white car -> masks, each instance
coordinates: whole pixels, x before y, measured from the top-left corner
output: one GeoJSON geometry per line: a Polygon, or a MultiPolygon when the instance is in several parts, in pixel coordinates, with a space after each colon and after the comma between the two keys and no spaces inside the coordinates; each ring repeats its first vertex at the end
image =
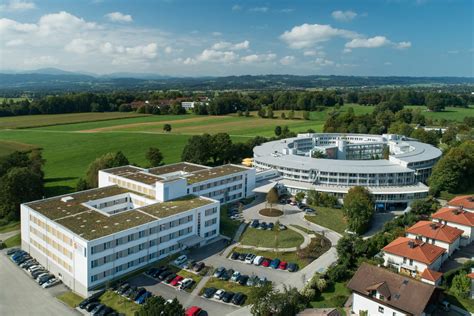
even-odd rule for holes
{"type": "Polygon", "coordinates": [[[33,272],[44,268],[40,265],[36,265],[31,267],[27,270],[31,273],[33,273],[33,272]]]}
{"type": "Polygon", "coordinates": [[[258,256],[253,260],[253,264],[258,266],[259,265],[263,262],[264,258],[263,256],[258,256]]]}
{"type": "Polygon", "coordinates": [[[46,273],[43,273],[37,276],[35,280],[36,282],[40,282],[39,281],[40,278],[49,274],[49,272],[44,272],[46,273]]]}
{"type": "Polygon", "coordinates": [[[194,282],[193,279],[189,278],[186,278],[182,280],[183,281],[178,282],[179,289],[181,289],[182,290],[187,288],[191,286],[193,283],[194,282]]]}
{"type": "Polygon", "coordinates": [[[48,282],[43,283],[42,288],[48,288],[56,285],[62,282],[60,280],[56,278],[53,278],[47,281],[48,282]]]}
{"type": "Polygon", "coordinates": [[[188,259],[186,255],[183,255],[179,256],[175,261],[174,259],[174,264],[178,266],[179,266],[185,263],[188,259]]]}
{"type": "Polygon", "coordinates": [[[218,300],[221,300],[224,294],[225,294],[225,290],[219,289],[221,290],[216,291],[215,295],[214,293],[214,298],[218,300]]]}
{"type": "Polygon", "coordinates": [[[248,254],[245,259],[245,263],[250,264],[252,264],[254,259],[255,259],[256,256],[253,254],[248,254]]]}

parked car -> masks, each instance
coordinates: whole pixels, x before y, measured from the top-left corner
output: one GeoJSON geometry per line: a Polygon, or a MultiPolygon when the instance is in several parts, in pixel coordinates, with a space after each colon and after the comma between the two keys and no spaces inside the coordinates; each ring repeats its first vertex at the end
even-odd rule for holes
{"type": "Polygon", "coordinates": [[[13,260],[14,261],[23,256],[27,254],[24,250],[19,250],[15,252],[9,257],[13,260]]]}
{"type": "Polygon", "coordinates": [[[238,260],[240,253],[236,252],[233,252],[231,256],[231,259],[234,260],[238,260]]]}
{"type": "Polygon", "coordinates": [[[12,249],[8,249],[6,253],[9,257],[10,256],[21,250],[20,248],[10,248],[12,249]]]}
{"type": "Polygon", "coordinates": [[[40,268],[44,268],[39,264],[35,264],[37,265],[33,265],[28,268],[27,271],[31,273],[32,272],[35,270],[39,269],[40,268]]]}
{"type": "Polygon", "coordinates": [[[244,261],[247,255],[247,253],[241,253],[238,258],[238,260],[243,261],[244,261]]]}
{"type": "Polygon", "coordinates": [[[234,295],[234,293],[229,291],[230,292],[227,292],[223,295],[222,300],[223,302],[227,303],[231,302],[232,299],[234,295]]]}
{"type": "Polygon", "coordinates": [[[44,269],[40,269],[42,270],[36,270],[36,271],[32,273],[32,278],[36,280],[38,277],[39,276],[42,274],[46,273],[48,272],[44,269]]]}
{"type": "Polygon", "coordinates": [[[19,265],[33,258],[27,254],[21,257],[16,260],[15,261],[16,264],[19,265]]]}
{"type": "Polygon", "coordinates": [[[185,263],[188,259],[186,255],[182,255],[180,256],[175,260],[172,262],[176,265],[179,266],[185,263]]]}
{"type": "Polygon", "coordinates": [[[227,270],[223,267],[218,267],[220,268],[217,268],[214,272],[213,276],[218,278],[219,277],[227,270]]]}
{"type": "Polygon", "coordinates": [[[197,263],[192,267],[193,271],[198,272],[200,272],[205,266],[206,265],[202,262],[199,262],[197,263]]]}
{"type": "Polygon", "coordinates": [[[279,224],[279,229],[282,230],[286,230],[287,228],[287,226],[282,224],[279,224]]]}
{"type": "Polygon", "coordinates": [[[277,258],[276,258],[272,260],[270,264],[270,267],[274,269],[277,269],[280,263],[280,260],[277,258]]]}
{"type": "Polygon", "coordinates": [[[169,270],[165,270],[163,271],[158,275],[158,279],[161,280],[165,280],[169,275],[173,274],[172,271],[169,270]]]}
{"type": "Polygon", "coordinates": [[[175,286],[179,285],[178,284],[178,282],[182,281],[184,278],[182,276],[178,275],[172,280],[171,279],[170,285],[175,286]]]}
{"type": "Polygon", "coordinates": [[[31,258],[32,259],[29,259],[19,265],[20,268],[26,268],[24,267],[31,263],[35,263],[35,262],[37,263],[35,259],[31,258]]]}
{"type": "Polygon", "coordinates": [[[170,284],[177,276],[177,274],[173,273],[169,275],[164,279],[165,283],[170,284]]]}
{"type": "Polygon", "coordinates": [[[194,280],[190,278],[186,278],[178,283],[179,289],[184,290],[191,287],[194,283],[194,280]]]}
{"type": "Polygon", "coordinates": [[[274,223],[268,223],[267,228],[267,230],[272,230],[274,227],[274,223]]]}
{"type": "Polygon", "coordinates": [[[146,289],[141,287],[137,289],[136,293],[134,293],[133,298],[132,296],[131,300],[135,301],[146,292],[146,289]]]}
{"type": "Polygon", "coordinates": [[[95,316],[98,315],[99,312],[104,308],[105,308],[105,305],[103,304],[99,304],[91,311],[91,315],[95,316]]]}
{"type": "Polygon", "coordinates": [[[217,290],[217,289],[213,287],[209,287],[204,290],[203,296],[206,298],[212,298],[216,292],[217,290]]]}
{"type": "Polygon", "coordinates": [[[253,260],[255,259],[256,255],[252,254],[248,254],[245,259],[245,263],[250,264],[252,264],[253,260]]]}
{"type": "Polygon", "coordinates": [[[258,219],[254,219],[251,223],[250,226],[253,228],[255,228],[259,227],[259,221],[258,219]]]}
{"type": "Polygon", "coordinates": [[[92,312],[99,304],[100,306],[100,303],[96,301],[95,301],[88,303],[85,308],[85,310],[88,312],[92,312]]]}
{"type": "Polygon", "coordinates": [[[265,222],[261,222],[258,227],[258,229],[265,230],[267,229],[267,223],[265,222]]]}
{"type": "Polygon", "coordinates": [[[298,270],[298,265],[295,263],[289,263],[287,269],[290,272],[294,272],[298,270]]]}
{"type": "Polygon", "coordinates": [[[314,213],[315,211],[315,210],[309,207],[307,207],[303,209],[306,213],[314,213]]]}
{"type": "Polygon", "coordinates": [[[152,295],[152,293],[148,291],[146,291],[146,292],[139,296],[135,301],[135,303],[140,304],[144,304],[147,298],[151,297],[152,295]]]}
{"type": "Polygon", "coordinates": [[[253,261],[253,264],[258,266],[259,265],[263,262],[264,258],[263,256],[256,256],[253,261]]]}
{"type": "Polygon", "coordinates": [[[92,299],[88,298],[85,299],[78,304],[78,307],[82,309],[85,309],[87,305],[93,301],[92,299]]]}
{"type": "Polygon", "coordinates": [[[132,293],[136,292],[137,288],[136,286],[132,286],[121,295],[127,298],[129,298],[134,294],[132,293]]]}
{"type": "Polygon", "coordinates": [[[157,268],[152,268],[145,272],[145,275],[149,276],[153,276],[158,270],[157,268]]]}
{"type": "Polygon", "coordinates": [[[241,275],[242,274],[238,271],[236,271],[232,274],[231,279],[231,281],[237,282],[237,281],[241,275]]]}
{"type": "Polygon", "coordinates": [[[49,281],[49,280],[54,278],[54,275],[50,274],[48,274],[38,278],[37,281],[40,286],[44,284],[45,282],[49,281]]]}
{"type": "Polygon", "coordinates": [[[248,281],[249,277],[248,275],[241,275],[238,280],[237,282],[241,285],[246,285],[247,281],[248,281]]]}
{"type": "Polygon", "coordinates": [[[251,276],[253,277],[249,277],[245,285],[248,286],[256,286],[258,284],[258,280],[259,280],[257,276],[251,276]]]}
{"type": "Polygon", "coordinates": [[[266,277],[260,277],[258,281],[257,286],[260,286],[258,287],[265,285],[268,281],[266,277]]]}
{"type": "Polygon", "coordinates": [[[153,278],[157,278],[161,273],[167,270],[167,267],[165,266],[159,266],[161,267],[157,268],[156,272],[155,272],[151,275],[153,278]]]}
{"type": "Polygon", "coordinates": [[[222,289],[220,289],[216,291],[214,295],[214,298],[220,300],[221,300],[223,296],[225,293],[226,292],[222,289]]]}
{"type": "Polygon", "coordinates": [[[103,306],[105,307],[103,308],[95,315],[99,316],[103,316],[107,315],[108,316],[112,316],[113,314],[113,309],[107,306],[103,306]]]}
{"type": "Polygon", "coordinates": [[[202,310],[200,307],[196,306],[192,306],[185,310],[185,316],[197,316],[201,314],[202,310]]]}
{"type": "Polygon", "coordinates": [[[194,260],[189,260],[187,261],[181,266],[185,269],[192,269],[192,268],[196,263],[196,261],[194,260]]]}
{"type": "Polygon", "coordinates": [[[62,282],[58,279],[54,277],[50,279],[49,280],[42,284],[42,288],[49,288],[54,286],[62,282]]]}
{"type": "Polygon", "coordinates": [[[263,259],[265,260],[263,260],[261,265],[264,267],[269,267],[271,260],[266,258],[263,259]]]}
{"type": "Polygon", "coordinates": [[[282,260],[279,264],[278,269],[282,270],[286,270],[287,268],[287,262],[283,261],[282,260]]]}
{"type": "Polygon", "coordinates": [[[236,293],[232,299],[232,303],[235,305],[242,305],[245,301],[246,297],[244,293],[239,292],[237,293],[236,293]]]}

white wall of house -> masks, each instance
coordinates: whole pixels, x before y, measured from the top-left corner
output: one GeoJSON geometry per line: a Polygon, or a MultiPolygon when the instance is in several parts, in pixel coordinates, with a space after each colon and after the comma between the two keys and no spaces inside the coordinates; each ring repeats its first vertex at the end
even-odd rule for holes
{"type": "Polygon", "coordinates": [[[434,219],[433,220],[434,222],[438,222],[453,227],[463,230],[464,232],[462,236],[465,237],[462,239],[467,239],[467,242],[463,242],[466,244],[469,244],[474,241],[474,227],[467,226],[452,222],[448,222],[444,220],[434,219]]]}
{"type": "Polygon", "coordinates": [[[352,312],[358,315],[363,311],[367,311],[369,316],[376,315],[399,316],[404,316],[409,314],[391,308],[378,301],[376,301],[366,296],[354,292],[353,297],[352,312]]]}
{"type": "Polygon", "coordinates": [[[385,266],[393,266],[397,267],[400,272],[400,267],[404,267],[408,269],[421,274],[426,268],[436,271],[438,271],[443,261],[444,256],[438,257],[434,262],[429,265],[414,260],[406,259],[404,264],[404,258],[400,256],[385,252],[383,257],[385,266]]]}
{"type": "Polygon", "coordinates": [[[406,237],[413,239],[418,239],[430,244],[432,244],[443,248],[446,249],[449,256],[456,250],[459,248],[460,244],[460,237],[451,243],[448,243],[443,241],[437,240],[433,240],[432,238],[428,238],[424,236],[419,236],[411,233],[407,233],[406,237]]]}

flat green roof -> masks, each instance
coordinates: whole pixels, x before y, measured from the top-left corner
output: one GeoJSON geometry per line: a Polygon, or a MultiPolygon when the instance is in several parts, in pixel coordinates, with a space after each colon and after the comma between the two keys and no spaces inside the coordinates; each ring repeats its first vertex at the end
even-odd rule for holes
{"type": "Polygon", "coordinates": [[[162,178],[152,174],[148,173],[141,172],[137,172],[135,173],[125,174],[119,175],[122,177],[139,182],[149,185],[155,184],[157,181],[161,181],[163,179],[162,178]]]}
{"type": "Polygon", "coordinates": [[[234,165],[229,164],[221,166],[199,171],[197,171],[186,177],[188,184],[193,184],[199,182],[232,174],[242,172],[249,169],[242,167],[234,165]]]}
{"type": "Polygon", "coordinates": [[[213,203],[213,201],[206,199],[193,195],[188,195],[177,199],[164,202],[160,203],[153,204],[139,208],[139,210],[155,217],[159,218],[163,218],[181,213],[195,208],[207,205],[213,203]]]}
{"type": "Polygon", "coordinates": [[[156,175],[160,175],[174,172],[181,171],[189,173],[201,170],[206,170],[206,167],[189,163],[185,162],[179,162],[181,163],[177,163],[158,167],[152,168],[149,169],[149,172],[156,175]]]}

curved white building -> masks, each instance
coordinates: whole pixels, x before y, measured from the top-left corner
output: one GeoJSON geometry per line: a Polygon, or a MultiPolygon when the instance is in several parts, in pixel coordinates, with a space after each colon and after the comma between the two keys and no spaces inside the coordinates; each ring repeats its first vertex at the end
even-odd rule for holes
{"type": "Polygon", "coordinates": [[[422,183],[429,177],[432,168],[441,155],[441,151],[433,146],[397,135],[378,135],[323,133],[313,133],[309,134],[299,134],[297,137],[268,142],[254,148],[254,167],[258,170],[276,169],[283,179],[279,183],[284,184],[291,193],[302,191],[315,190],[321,192],[331,193],[342,199],[351,186],[363,186],[368,188],[374,196],[379,209],[389,208],[393,206],[403,207],[415,199],[422,198],[428,194],[428,187],[422,183]],[[388,159],[381,158],[388,152],[388,159]],[[322,155],[326,158],[311,158],[322,155]]]}

